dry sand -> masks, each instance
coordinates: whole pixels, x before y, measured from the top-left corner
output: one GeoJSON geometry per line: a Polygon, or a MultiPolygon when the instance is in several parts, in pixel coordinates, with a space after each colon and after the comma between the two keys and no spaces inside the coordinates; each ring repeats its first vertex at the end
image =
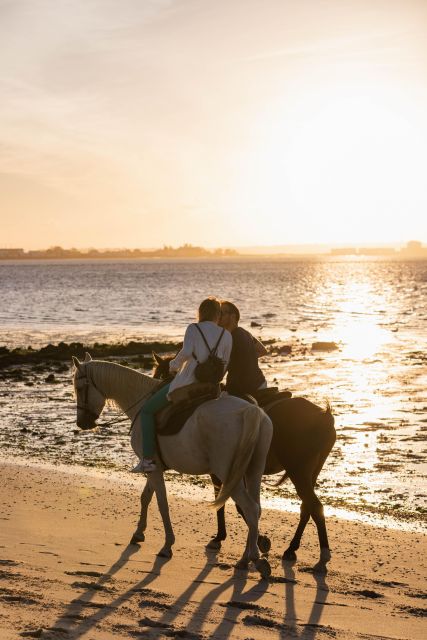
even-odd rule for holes
{"type": "Polygon", "coordinates": [[[245,531],[231,504],[227,508],[230,535],[219,553],[206,553],[204,546],[215,528],[215,515],[204,502],[174,496],[169,500],[177,541],[170,562],[155,557],[163,542],[162,528],[155,502],[150,507],[146,542],[140,546],[128,546],[138,515],[138,485],[144,482],[143,476],[126,481],[74,468],[66,469],[2,461],[1,465],[0,566],[0,639],[36,637],[49,639],[170,638],[237,638],[246,639],[401,638],[419,640],[427,637],[425,614],[426,540],[422,534],[409,533],[331,518],[328,522],[333,555],[326,575],[311,570],[318,557],[314,526],[308,526],[296,564],[282,566],[280,557],[296,523],[296,515],[264,510],[261,529],[272,536],[272,550],[269,556],[273,571],[271,581],[261,580],[255,571],[234,572],[233,565],[241,553],[245,531]]]}

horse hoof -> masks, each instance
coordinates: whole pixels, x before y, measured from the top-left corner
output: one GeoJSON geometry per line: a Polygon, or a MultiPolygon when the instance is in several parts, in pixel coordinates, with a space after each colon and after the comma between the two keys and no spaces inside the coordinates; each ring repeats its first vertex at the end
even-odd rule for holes
{"type": "Polygon", "coordinates": [[[328,571],[326,563],[320,560],[313,566],[312,570],[314,574],[325,575],[329,572],[328,571]]]}
{"type": "Polygon", "coordinates": [[[166,548],[162,548],[157,554],[158,557],[170,559],[173,555],[172,549],[166,548]]]}
{"type": "Polygon", "coordinates": [[[326,563],[330,561],[331,559],[331,553],[329,548],[322,548],[321,550],[319,563],[326,563]]]}
{"type": "Polygon", "coordinates": [[[270,577],[271,573],[271,568],[269,563],[265,558],[261,558],[255,561],[255,566],[261,575],[262,579],[267,579],[270,577]]]}
{"type": "Polygon", "coordinates": [[[235,569],[242,570],[246,570],[249,568],[249,564],[248,560],[239,560],[235,565],[235,569]]]}
{"type": "Polygon", "coordinates": [[[270,539],[266,536],[262,535],[259,535],[258,538],[257,545],[259,549],[262,554],[266,554],[270,551],[271,547],[271,543],[270,539]]]}
{"type": "Polygon", "coordinates": [[[221,546],[221,541],[214,538],[212,538],[206,546],[206,549],[213,550],[220,550],[221,546]]]}
{"type": "Polygon", "coordinates": [[[295,551],[291,549],[287,549],[283,554],[282,559],[282,561],[291,562],[292,562],[296,561],[297,557],[295,551]]]}

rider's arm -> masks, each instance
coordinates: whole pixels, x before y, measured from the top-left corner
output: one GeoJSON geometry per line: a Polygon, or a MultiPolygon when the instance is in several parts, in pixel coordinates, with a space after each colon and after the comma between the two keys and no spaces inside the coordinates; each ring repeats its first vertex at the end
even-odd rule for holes
{"type": "Polygon", "coordinates": [[[225,363],[225,370],[227,370],[231,354],[233,343],[233,339],[230,333],[226,330],[225,330],[223,339],[224,339],[223,359],[225,363]]]}
{"type": "Polygon", "coordinates": [[[261,341],[260,341],[254,336],[252,336],[254,343],[256,353],[258,358],[265,356],[268,353],[267,350],[261,341]]]}
{"type": "Polygon", "coordinates": [[[193,357],[194,345],[194,325],[189,325],[186,330],[184,338],[183,346],[174,359],[170,361],[169,367],[170,371],[179,371],[184,363],[188,360],[193,357]]]}

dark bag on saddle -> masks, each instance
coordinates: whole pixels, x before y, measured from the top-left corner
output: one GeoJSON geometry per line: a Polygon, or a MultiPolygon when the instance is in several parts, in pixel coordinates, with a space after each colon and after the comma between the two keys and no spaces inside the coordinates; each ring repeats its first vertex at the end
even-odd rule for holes
{"type": "Polygon", "coordinates": [[[197,323],[195,325],[201,335],[209,353],[208,358],[203,362],[198,361],[194,353],[193,356],[197,363],[194,374],[198,382],[218,384],[222,379],[225,373],[225,362],[220,358],[216,354],[219,345],[224,333],[225,329],[223,329],[215,346],[211,349],[201,329],[197,323]]]}

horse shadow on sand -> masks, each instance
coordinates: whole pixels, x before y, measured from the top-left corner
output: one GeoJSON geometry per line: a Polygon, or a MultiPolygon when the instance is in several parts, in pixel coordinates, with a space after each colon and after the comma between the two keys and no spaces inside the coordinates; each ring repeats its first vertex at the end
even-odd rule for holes
{"type": "MultiPolygon", "coordinates": [[[[214,607],[223,609],[218,622],[214,620],[215,628],[208,636],[225,640],[230,637],[236,624],[243,624],[249,629],[265,627],[277,631],[280,639],[293,637],[308,640],[314,640],[316,633],[323,627],[319,623],[328,593],[325,577],[326,571],[317,572],[315,567],[312,574],[318,585],[308,623],[297,626],[294,589],[296,582],[292,563],[284,563],[284,578],[271,579],[276,582],[284,582],[285,588],[284,598],[285,610],[283,623],[275,621],[268,608],[256,603],[267,591],[271,580],[259,579],[245,592],[249,576],[245,571],[237,570],[221,584],[207,580],[212,570],[218,566],[216,559],[217,552],[205,550],[206,560],[202,568],[186,589],[171,602],[168,595],[150,588],[156,580],[169,559],[157,556],[150,570],[145,570],[144,578],[109,602],[93,602],[94,596],[101,593],[107,596],[112,577],[121,570],[140,549],[134,545],[128,545],[113,565],[94,582],[86,583],[87,590],[71,601],[57,621],[47,630],[46,639],[52,634],[66,632],[73,638],[79,638],[96,628],[123,605],[136,595],[141,597],[138,607],[162,612],[156,619],[144,615],[140,620],[135,620],[133,625],[116,623],[117,631],[127,632],[130,637],[160,636],[193,640],[202,640],[207,637],[203,631],[203,627],[214,607]],[[201,586],[213,585],[196,605],[192,599],[195,593],[201,586]],[[185,625],[176,623],[176,619],[187,608],[193,609],[187,613],[185,625]],[[231,589],[228,601],[220,602],[221,595],[231,589]],[[238,619],[244,611],[245,615],[238,619]]],[[[255,574],[251,574],[251,582],[255,574]]]]}

